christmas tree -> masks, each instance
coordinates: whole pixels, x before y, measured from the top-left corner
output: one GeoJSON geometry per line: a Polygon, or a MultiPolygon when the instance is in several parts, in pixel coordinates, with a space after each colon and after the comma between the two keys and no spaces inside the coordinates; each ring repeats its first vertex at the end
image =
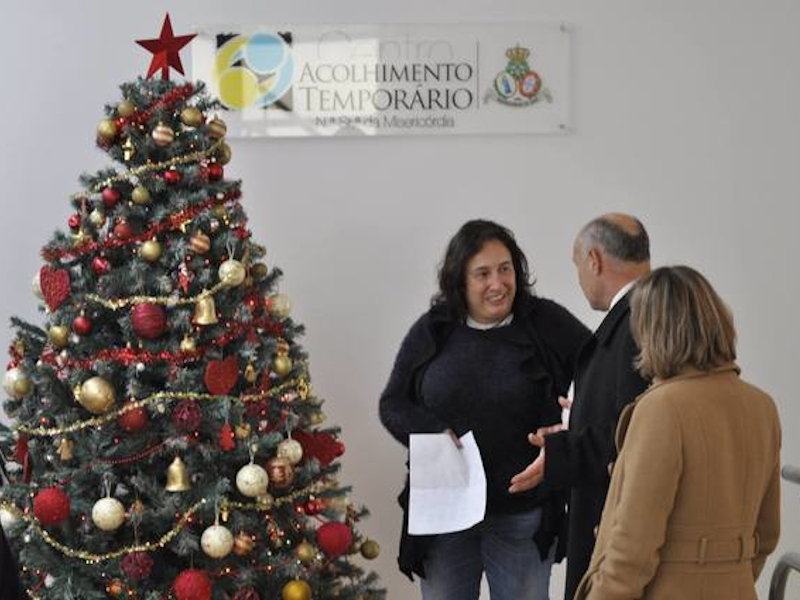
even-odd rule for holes
{"type": "Polygon", "coordinates": [[[97,144],[118,164],[80,179],[84,190],[70,197],[75,210],[66,232],[57,231],[41,252],[45,263],[33,282],[46,314],[43,328],[12,318],[16,334],[4,383],[8,398],[3,407],[16,423],[0,432],[6,486],[0,488],[2,525],[18,559],[24,586],[32,598],[68,600],[105,598],[203,600],[383,599],[374,573],[366,573],[350,555],[377,556],[378,544],[361,536],[354,525],[367,511],[353,506],[337,477],[337,458],[345,451],[337,428],[320,428],[325,415],[310,386],[307,355],[297,341],[303,327],[291,319],[289,299],[275,289],[281,271],[264,263],[265,249],[253,241],[241,203],[240,183],[224,176],[232,152],[225,140],[226,126],[201,83],[174,83],[167,78],[171,66],[182,72],[178,51],[192,36],[173,36],[168,16],[159,39],[139,42],[154,54],[148,78],[122,84],[120,101],[107,106],[97,129],[97,144]],[[160,70],[162,79],[148,79],[160,70]]]}

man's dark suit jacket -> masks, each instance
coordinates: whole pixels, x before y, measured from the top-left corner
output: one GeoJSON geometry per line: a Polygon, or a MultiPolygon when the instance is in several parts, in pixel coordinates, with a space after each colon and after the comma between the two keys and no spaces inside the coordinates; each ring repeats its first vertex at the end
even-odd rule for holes
{"type": "Polygon", "coordinates": [[[557,489],[571,488],[568,520],[566,598],[572,600],[577,585],[588,567],[595,541],[594,528],[599,524],[610,480],[608,465],[615,458],[614,437],[617,420],[622,408],[645,390],[648,384],[633,367],[633,361],[638,351],[632,337],[630,326],[629,294],[625,294],[608,313],[595,333],[580,350],[576,367],[574,402],[570,416],[569,429],[546,437],[545,484],[557,489]]]}

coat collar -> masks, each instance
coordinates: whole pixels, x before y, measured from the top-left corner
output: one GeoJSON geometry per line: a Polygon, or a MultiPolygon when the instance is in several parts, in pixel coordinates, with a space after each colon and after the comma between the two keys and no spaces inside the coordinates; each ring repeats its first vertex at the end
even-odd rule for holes
{"type": "Polygon", "coordinates": [[[594,336],[600,344],[605,345],[609,342],[614,331],[621,321],[629,315],[629,303],[630,291],[627,292],[611,309],[605,317],[595,332],[594,336]]]}
{"type": "Polygon", "coordinates": [[[708,370],[701,370],[693,368],[689,368],[680,374],[670,378],[655,381],[643,392],[634,400],[623,408],[620,414],[615,435],[615,443],[618,453],[622,448],[624,439],[635,409],[641,399],[657,388],[676,382],[693,379],[728,372],[735,372],[738,376],[741,370],[735,363],[730,362],[708,370]]]}

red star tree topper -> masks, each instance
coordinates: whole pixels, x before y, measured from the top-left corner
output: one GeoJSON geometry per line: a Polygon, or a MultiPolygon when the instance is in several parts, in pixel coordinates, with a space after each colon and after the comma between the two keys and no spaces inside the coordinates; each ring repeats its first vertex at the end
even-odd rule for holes
{"type": "Polygon", "coordinates": [[[169,15],[167,12],[159,38],[146,40],[136,40],[136,43],[148,50],[153,56],[147,74],[148,80],[160,68],[163,81],[169,79],[169,68],[171,67],[181,74],[184,74],[183,68],[178,51],[189,43],[195,36],[195,34],[190,35],[174,36],[169,15]]]}

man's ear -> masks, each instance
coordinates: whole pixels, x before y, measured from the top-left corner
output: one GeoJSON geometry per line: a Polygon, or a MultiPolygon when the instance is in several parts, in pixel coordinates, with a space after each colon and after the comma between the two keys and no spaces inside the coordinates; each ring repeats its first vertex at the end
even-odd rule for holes
{"type": "Polygon", "coordinates": [[[589,250],[587,257],[589,264],[590,268],[595,276],[599,276],[602,272],[603,268],[603,257],[600,251],[596,247],[589,250]]]}

